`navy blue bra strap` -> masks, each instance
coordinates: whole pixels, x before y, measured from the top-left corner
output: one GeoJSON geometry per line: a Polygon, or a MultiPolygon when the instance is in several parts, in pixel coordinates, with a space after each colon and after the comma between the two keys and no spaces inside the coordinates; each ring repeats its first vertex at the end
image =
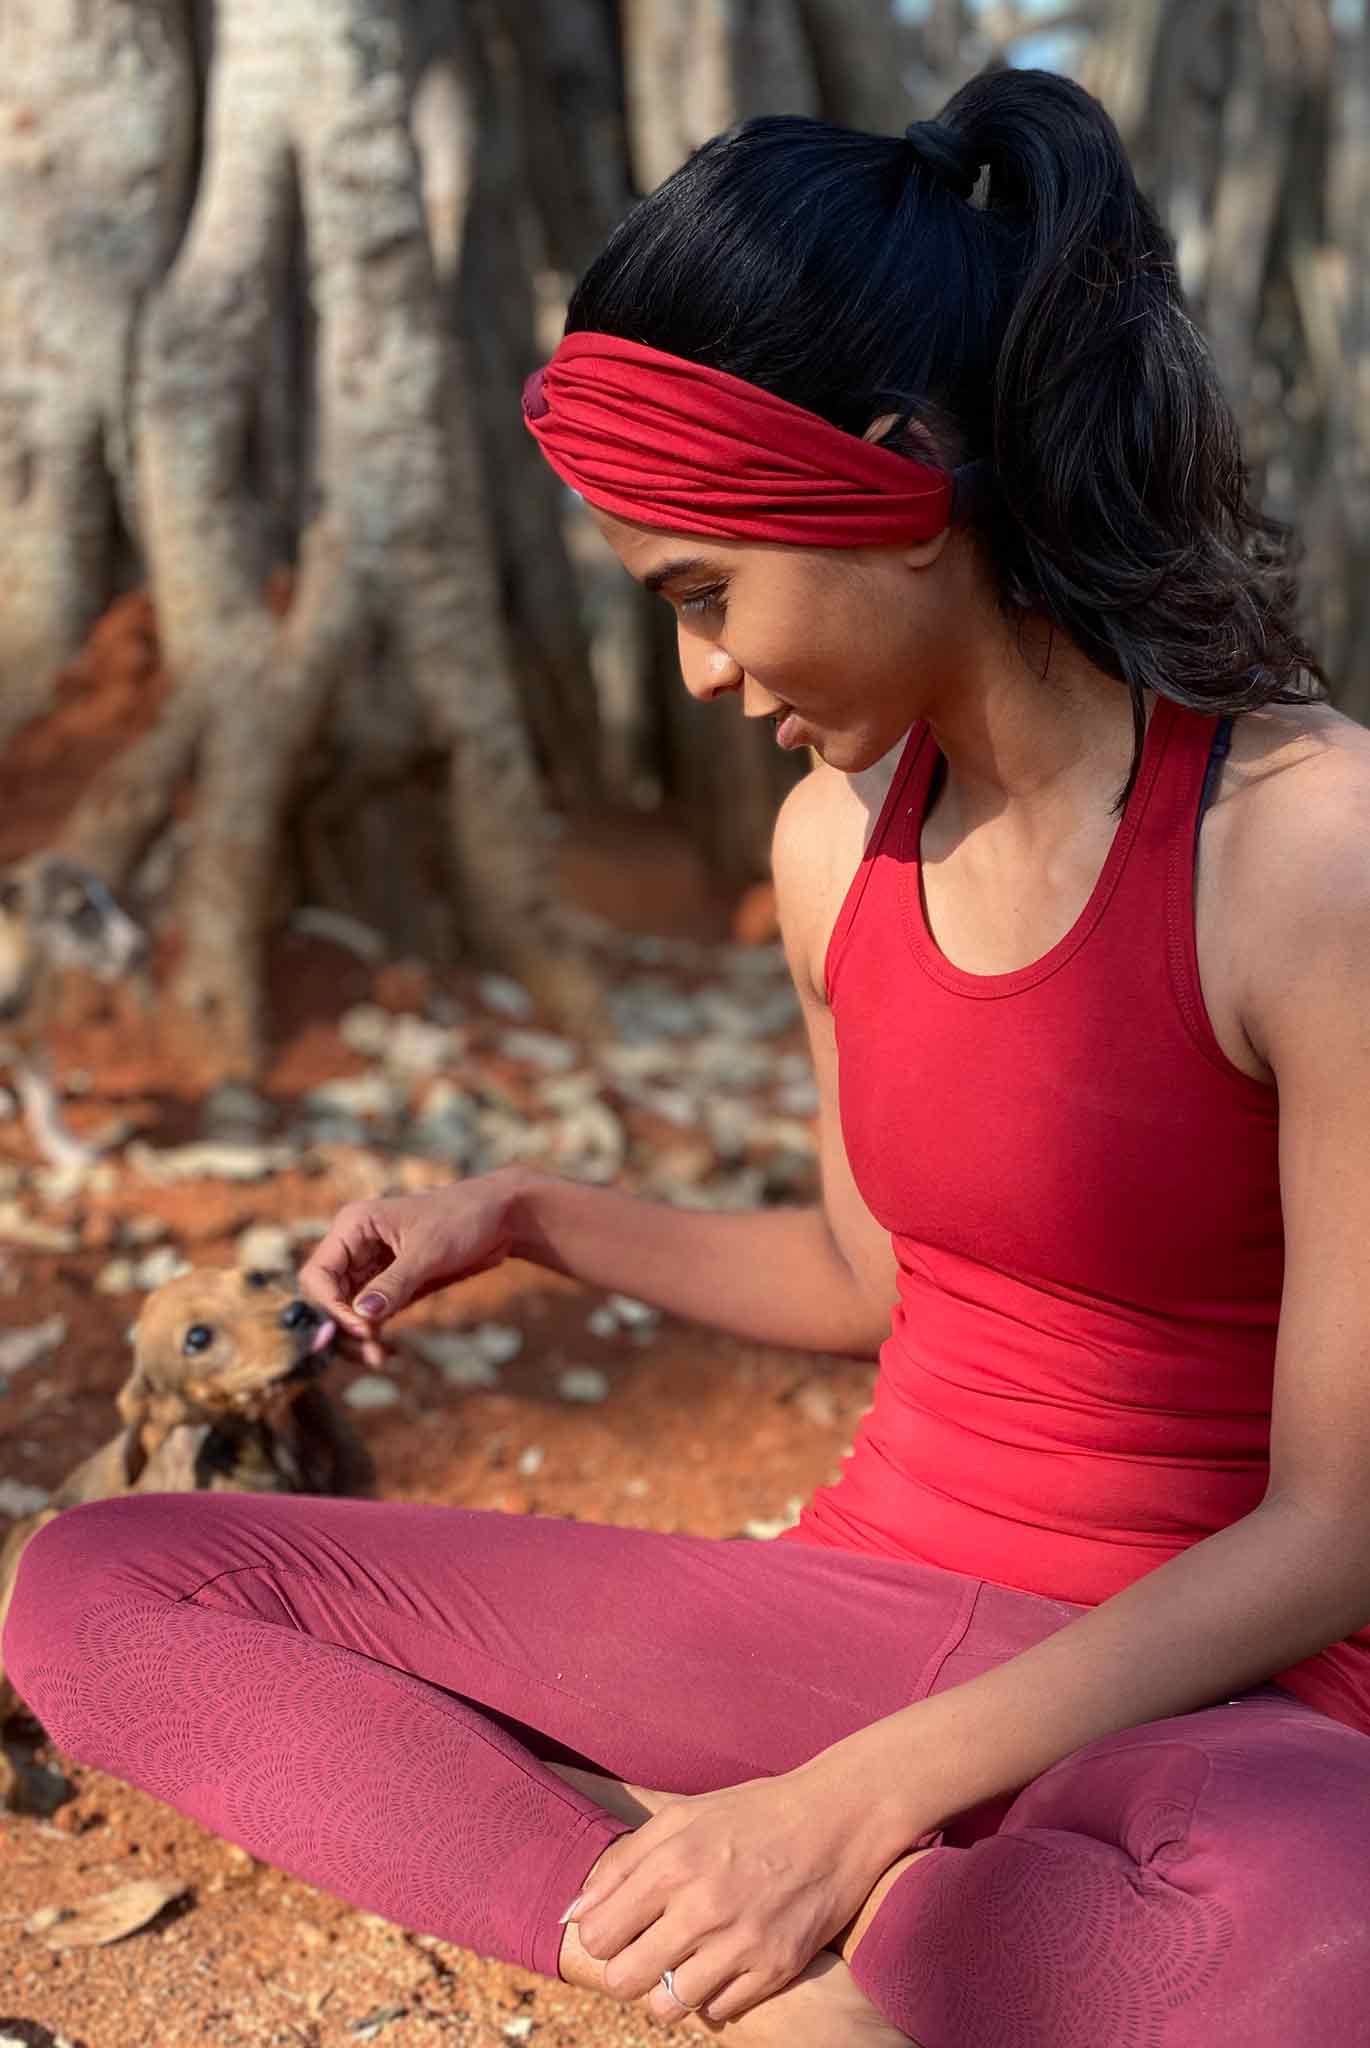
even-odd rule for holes
{"type": "Polygon", "coordinates": [[[1203,817],[1216,791],[1224,760],[1229,752],[1235,716],[1229,714],[1220,719],[1214,733],[1195,823],[1195,850],[1196,854],[1203,817]]]}

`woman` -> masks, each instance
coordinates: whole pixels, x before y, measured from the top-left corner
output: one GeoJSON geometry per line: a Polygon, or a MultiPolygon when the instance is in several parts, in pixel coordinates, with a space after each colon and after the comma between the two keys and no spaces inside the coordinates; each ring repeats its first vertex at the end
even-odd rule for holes
{"type": "Polygon", "coordinates": [[[753,121],[709,144],[621,226],[573,298],[566,341],[525,399],[529,425],[634,575],[676,608],[685,685],[700,699],[731,695],[819,760],[782,808],[774,848],[781,921],[821,1084],[822,1207],[738,1217],[685,1213],[519,1169],[342,1211],[304,1280],[368,1346],[397,1309],[511,1253],[759,1341],[881,1358],[876,1397],[842,1475],[780,1540],[755,1545],[393,1503],[154,1497],[79,1508],[46,1527],[28,1552],[4,1642],[9,1669],[57,1739],[289,1870],[404,1923],[750,2041],[967,2048],[1177,2048],[1361,2041],[1370,1986],[1370,1262],[1369,741],[1320,701],[1276,532],[1251,509],[1230,420],[1180,296],[1169,247],[1099,106],[1060,77],[1009,71],[976,79],[900,141],[794,120],[753,121]]]}

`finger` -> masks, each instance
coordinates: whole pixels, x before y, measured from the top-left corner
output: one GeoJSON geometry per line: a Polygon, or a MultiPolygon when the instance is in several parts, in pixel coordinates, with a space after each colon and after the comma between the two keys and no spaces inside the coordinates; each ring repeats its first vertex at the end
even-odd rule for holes
{"type": "MultiPolygon", "coordinates": [[[[737,1971],[726,1984],[722,1984],[704,1999],[704,2009],[695,2016],[709,2024],[720,2026],[731,2022],[784,1989],[794,1979],[759,1971],[737,1971]]],[[[694,1999],[687,1980],[682,1987],[687,1998],[694,1999]]],[[[667,1996],[661,1986],[663,1999],[667,1996]]]]}
{"type": "Polygon", "coordinates": [[[672,1967],[673,1996],[659,1980],[647,2003],[648,2014],[661,2024],[672,2025],[692,2016],[703,2019],[706,2024],[721,2024],[710,2019],[709,2012],[714,2002],[737,1980],[733,1974],[710,1969],[697,1951],[694,1956],[672,1967]]]}

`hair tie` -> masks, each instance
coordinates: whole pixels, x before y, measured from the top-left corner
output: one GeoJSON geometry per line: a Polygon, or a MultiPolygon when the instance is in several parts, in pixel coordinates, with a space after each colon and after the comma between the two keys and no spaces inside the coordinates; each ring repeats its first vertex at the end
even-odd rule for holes
{"type": "Polygon", "coordinates": [[[957,131],[936,119],[913,122],[905,131],[904,138],[919,162],[931,170],[961,199],[969,200],[978,181],[980,166],[965,138],[957,131]]]}

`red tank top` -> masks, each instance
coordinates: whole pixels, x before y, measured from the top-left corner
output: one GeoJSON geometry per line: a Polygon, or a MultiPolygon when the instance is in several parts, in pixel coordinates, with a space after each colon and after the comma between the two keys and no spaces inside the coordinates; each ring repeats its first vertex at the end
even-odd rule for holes
{"type": "MultiPolygon", "coordinates": [[[[924,1562],[1061,1600],[1092,1606],[1257,1505],[1266,1489],[1275,1347],[1283,1268],[1275,1090],[1240,1072],[1218,1046],[1201,995],[1194,938],[1193,857],[1200,796],[1216,721],[1160,698],[1149,723],[1139,772],[1094,890],[1071,930],[1031,966],[990,976],[963,972],[938,951],[923,910],[918,845],[939,750],[925,724],[914,727],[829,943],[825,972],[838,1046],[841,1125],[853,1175],[871,1213],[890,1233],[897,1260],[897,1299],[873,1398],[837,1483],[818,1492],[785,1538],[924,1562]]],[[[1370,1734],[1370,1629],[1278,1675],[1280,1683],[1329,1714],[1370,1734]]]]}

